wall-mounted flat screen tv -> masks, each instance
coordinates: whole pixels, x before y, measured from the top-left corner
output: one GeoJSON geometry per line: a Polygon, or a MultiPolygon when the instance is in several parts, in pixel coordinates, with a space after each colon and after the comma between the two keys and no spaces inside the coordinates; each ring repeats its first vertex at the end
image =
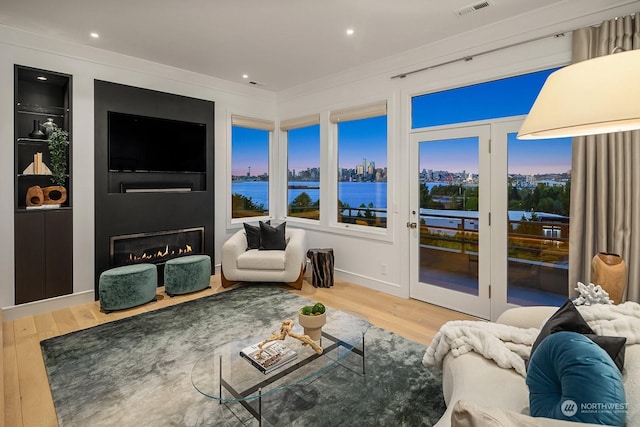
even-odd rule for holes
{"type": "Polygon", "coordinates": [[[109,170],[116,172],[206,172],[206,124],[197,123],[142,116],[108,111],[109,170]]]}

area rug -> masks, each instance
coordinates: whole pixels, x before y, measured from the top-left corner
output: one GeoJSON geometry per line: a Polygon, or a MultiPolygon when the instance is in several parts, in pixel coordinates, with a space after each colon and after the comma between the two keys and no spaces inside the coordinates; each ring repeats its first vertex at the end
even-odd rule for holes
{"type": "MultiPolygon", "coordinates": [[[[238,403],[221,404],[198,393],[191,383],[191,369],[197,361],[217,346],[229,341],[260,335],[268,336],[279,329],[281,320],[295,315],[297,309],[310,301],[277,287],[256,285],[240,288],[42,341],[41,347],[60,426],[222,426],[257,425],[257,421],[238,403]]],[[[373,325],[366,334],[366,375],[362,376],[336,366],[308,383],[273,394],[263,401],[263,425],[279,426],[306,425],[428,426],[434,424],[446,410],[441,389],[441,372],[421,366],[421,361],[426,347],[373,325]]]]}

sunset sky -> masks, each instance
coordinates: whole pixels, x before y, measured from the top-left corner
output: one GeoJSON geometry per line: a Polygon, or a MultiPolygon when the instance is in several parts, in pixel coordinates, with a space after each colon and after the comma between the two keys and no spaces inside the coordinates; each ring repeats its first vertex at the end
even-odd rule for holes
{"type": "MultiPolygon", "coordinates": [[[[527,114],[546,78],[554,69],[413,97],[412,102],[412,125],[414,129],[500,117],[518,116],[527,114]]],[[[338,168],[353,168],[365,158],[368,164],[372,161],[380,168],[387,167],[387,116],[370,118],[341,123],[338,129],[338,168]]],[[[509,173],[531,174],[546,173],[564,173],[571,169],[571,138],[547,140],[525,141],[517,140],[514,133],[508,136],[509,173]]],[[[466,171],[476,173],[478,168],[478,155],[477,140],[463,139],[420,144],[420,169],[446,170],[450,172],[466,171]]],[[[251,166],[251,175],[259,175],[268,171],[268,156],[269,132],[237,127],[232,127],[232,175],[245,175],[251,166]]],[[[319,166],[320,152],[319,144],[320,124],[289,131],[289,148],[288,169],[299,171],[319,166]]]]}

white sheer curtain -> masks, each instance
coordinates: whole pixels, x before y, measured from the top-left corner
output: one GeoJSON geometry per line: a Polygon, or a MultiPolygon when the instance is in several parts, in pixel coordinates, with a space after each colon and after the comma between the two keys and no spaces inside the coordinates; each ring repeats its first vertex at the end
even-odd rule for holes
{"type": "MultiPolygon", "coordinates": [[[[628,277],[624,300],[640,302],[640,131],[634,131],[573,138],[569,273],[569,293],[573,295],[578,280],[588,284],[591,278],[591,260],[597,252],[619,253],[627,265],[628,277]]],[[[605,21],[600,26],[583,28],[573,32],[573,63],[588,59],[611,54],[619,50],[640,49],[640,12],[636,14],[605,21]]],[[[636,83],[640,85],[640,75],[636,83]]]]}

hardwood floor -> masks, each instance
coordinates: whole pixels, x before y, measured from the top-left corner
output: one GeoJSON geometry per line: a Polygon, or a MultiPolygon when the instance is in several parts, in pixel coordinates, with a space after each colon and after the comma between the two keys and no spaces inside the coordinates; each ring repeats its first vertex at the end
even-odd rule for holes
{"type": "MultiPolygon", "coordinates": [[[[3,353],[0,358],[3,363],[4,383],[4,425],[8,427],[45,427],[58,425],[55,411],[39,344],[41,340],[94,326],[108,322],[228,290],[220,286],[220,275],[215,275],[211,281],[212,288],[204,291],[172,298],[167,297],[163,288],[158,288],[158,301],[128,310],[105,314],[100,312],[98,301],[39,315],[3,322],[0,336],[3,340],[3,353]]],[[[423,344],[428,344],[443,323],[450,320],[475,319],[466,315],[415,300],[408,300],[392,296],[337,279],[333,288],[315,288],[305,282],[301,290],[287,289],[296,294],[321,302],[332,308],[360,313],[368,318],[371,323],[423,344]]]]}

